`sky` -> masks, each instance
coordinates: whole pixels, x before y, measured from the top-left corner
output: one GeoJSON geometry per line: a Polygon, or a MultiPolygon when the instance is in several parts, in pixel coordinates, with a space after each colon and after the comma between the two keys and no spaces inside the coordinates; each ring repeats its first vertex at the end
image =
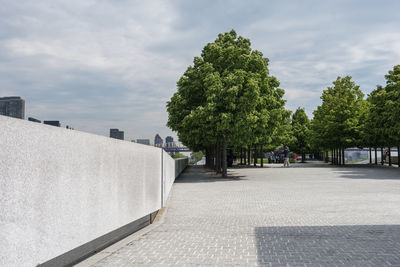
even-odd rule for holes
{"type": "Polygon", "coordinates": [[[309,117],[320,103],[321,93],[339,76],[350,75],[366,95],[380,84],[385,85],[384,75],[396,65],[400,64],[400,1],[395,0],[323,1],[260,1],[208,1],[179,0],[161,1],[47,0],[32,0],[20,1],[0,0],[0,96],[20,96],[26,101],[25,108],[26,117],[33,117],[43,120],[60,120],[63,126],[69,125],[78,130],[108,136],[110,127],[125,131],[125,140],[148,138],[153,142],[157,133],[164,138],[168,135],[178,136],[166,126],[167,119],[166,104],[176,90],[176,83],[205,45],[215,40],[218,34],[234,29],[240,35],[251,40],[252,49],[260,50],[269,60],[269,70],[280,82],[280,87],[285,89],[286,108],[294,111],[298,107],[304,107],[309,117]]]}

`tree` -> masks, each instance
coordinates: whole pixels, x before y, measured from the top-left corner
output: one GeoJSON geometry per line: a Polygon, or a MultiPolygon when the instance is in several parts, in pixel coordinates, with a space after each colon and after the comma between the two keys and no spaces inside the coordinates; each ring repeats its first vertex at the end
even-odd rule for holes
{"type": "Polygon", "coordinates": [[[302,162],[305,162],[305,154],[310,150],[310,146],[309,142],[310,138],[310,121],[308,117],[305,112],[304,108],[299,107],[292,116],[291,127],[291,131],[293,135],[294,139],[291,144],[291,150],[298,153],[302,155],[302,162]]]}
{"type": "Polygon", "coordinates": [[[398,118],[400,117],[400,65],[397,65],[385,75],[386,83],[385,87],[377,85],[377,88],[370,93],[367,99],[369,106],[369,113],[367,117],[364,129],[365,135],[365,143],[376,148],[379,147],[386,147],[397,146],[399,149],[400,137],[400,123],[398,118]]]}
{"type": "Polygon", "coordinates": [[[386,84],[385,89],[386,93],[385,110],[385,114],[388,118],[387,123],[385,126],[386,131],[389,138],[389,145],[397,145],[399,149],[400,137],[400,119],[399,121],[400,115],[400,65],[396,65],[386,76],[385,74],[386,84]]]}
{"type": "Polygon", "coordinates": [[[322,101],[322,105],[317,108],[314,112],[314,117],[312,127],[314,134],[314,141],[317,137],[320,146],[326,149],[332,148],[338,159],[337,164],[344,163],[344,148],[355,146],[359,143],[362,126],[360,120],[365,110],[366,105],[363,99],[364,95],[357,85],[352,81],[350,75],[343,78],[339,77],[333,83],[334,87],[328,87],[323,93],[321,97],[322,101]]]}
{"type": "Polygon", "coordinates": [[[167,125],[178,134],[180,141],[194,151],[205,150],[207,159],[212,155],[217,165],[212,161],[218,173],[222,169],[222,176],[227,176],[226,151],[228,145],[248,145],[270,141],[268,135],[272,134],[281,122],[285,102],[282,98],[284,91],[278,88],[280,82],[274,77],[269,75],[268,67],[268,59],[263,57],[262,53],[256,50],[252,50],[250,46],[250,40],[239,36],[239,38],[233,29],[230,33],[219,34],[215,42],[207,44],[203,49],[200,57],[195,57],[193,65],[188,68],[177,84],[178,90],[167,104],[167,109],[169,116],[167,125]]]}

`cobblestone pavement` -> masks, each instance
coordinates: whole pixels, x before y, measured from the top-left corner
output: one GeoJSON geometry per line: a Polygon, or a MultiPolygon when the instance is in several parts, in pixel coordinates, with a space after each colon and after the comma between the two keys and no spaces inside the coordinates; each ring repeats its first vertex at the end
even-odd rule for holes
{"type": "Polygon", "coordinates": [[[322,167],[306,168],[246,168],[230,170],[231,179],[223,179],[214,177],[213,173],[207,172],[201,167],[191,167],[175,182],[162,223],[149,232],[124,245],[108,256],[92,264],[92,266],[194,266],[198,265],[227,266],[237,265],[244,266],[400,266],[400,170],[393,168],[334,168],[320,165],[322,167]]]}

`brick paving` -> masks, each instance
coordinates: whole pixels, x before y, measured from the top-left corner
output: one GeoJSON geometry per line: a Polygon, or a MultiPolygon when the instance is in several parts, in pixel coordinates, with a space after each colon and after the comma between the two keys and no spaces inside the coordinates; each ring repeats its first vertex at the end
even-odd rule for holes
{"type": "Polygon", "coordinates": [[[297,165],[292,168],[246,168],[230,170],[231,179],[216,178],[213,173],[205,171],[202,167],[191,167],[176,181],[163,218],[152,230],[125,244],[112,253],[91,263],[90,266],[231,266],[235,265],[242,266],[400,266],[400,170],[395,168],[353,167],[338,168],[322,165],[309,168],[307,164],[297,165]]]}

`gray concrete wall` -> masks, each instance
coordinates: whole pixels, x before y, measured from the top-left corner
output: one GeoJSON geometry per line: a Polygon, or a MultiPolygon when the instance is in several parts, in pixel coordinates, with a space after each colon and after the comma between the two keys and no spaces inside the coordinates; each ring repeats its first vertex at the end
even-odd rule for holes
{"type": "Polygon", "coordinates": [[[128,224],[161,208],[163,199],[167,198],[176,174],[163,170],[163,161],[168,162],[168,166],[180,170],[185,163],[180,160],[175,168],[175,161],[158,148],[81,132],[0,116],[0,245],[0,266],[32,266],[42,263],[128,224]],[[169,190],[162,188],[166,180],[169,190]]]}

